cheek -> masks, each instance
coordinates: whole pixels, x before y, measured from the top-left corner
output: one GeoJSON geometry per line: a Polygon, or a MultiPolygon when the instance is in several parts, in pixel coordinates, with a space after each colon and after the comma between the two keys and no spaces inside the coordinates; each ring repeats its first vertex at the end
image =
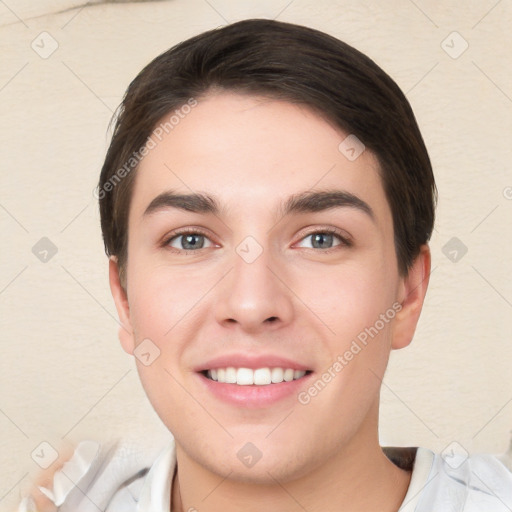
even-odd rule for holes
{"type": "Polygon", "coordinates": [[[306,401],[310,400],[318,416],[330,415],[335,430],[341,428],[338,422],[345,422],[347,415],[351,417],[351,426],[359,424],[376,399],[389,357],[393,320],[396,314],[394,307],[396,294],[396,283],[392,272],[377,264],[371,266],[354,264],[349,266],[334,268],[329,272],[324,274],[322,280],[318,275],[316,280],[321,286],[304,285],[301,289],[303,300],[317,316],[324,325],[326,335],[318,339],[323,348],[318,352],[325,355],[322,368],[318,375],[318,379],[328,383],[324,386],[322,382],[304,390],[302,397],[306,401]],[[332,417],[332,405],[337,403],[337,410],[345,412],[338,417],[332,417]]]}
{"type": "Polygon", "coordinates": [[[183,351],[186,345],[186,339],[183,335],[183,327],[188,321],[193,299],[182,291],[185,283],[174,274],[152,267],[150,262],[132,267],[128,276],[130,298],[130,314],[136,345],[135,354],[138,374],[144,389],[154,408],[165,423],[169,426],[168,410],[186,407],[187,397],[179,383],[183,381],[183,374],[178,366],[183,351]],[[148,352],[152,355],[148,365],[143,354],[148,352]]]}
{"type": "Polygon", "coordinates": [[[182,359],[183,352],[194,339],[204,323],[210,320],[211,304],[211,290],[219,279],[215,273],[204,268],[191,268],[191,266],[171,267],[161,264],[155,264],[147,259],[139,264],[133,266],[128,277],[131,321],[137,344],[148,337],[162,353],[158,363],[169,368],[177,366],[182,359]]]}
{"type": "Polygon", "coordinates": [[[328,327],[334,339],[347,341],[355,337],[358,333],[371,326],[392,306],[396,296],[396,283],[388,267],[373,262],[373,265],[355,264],[330,268],[315,272],[309,271],[307,282],[298,276],[297,294],[308,308],[317,314],[318,318],[328,327]]]}
{"type": "Polygon", "coordinates": [[[130,311],[133,327],[139,336],[149,336],[150,331],[157,340],[166,337],[172,330],[173,326],[184,317],[198,299],[199,292],[196,279],[191,273],[179,268],[173,270],[154,264],[149,258],[140,260],[130,268],[128,275],[130,311]]]}

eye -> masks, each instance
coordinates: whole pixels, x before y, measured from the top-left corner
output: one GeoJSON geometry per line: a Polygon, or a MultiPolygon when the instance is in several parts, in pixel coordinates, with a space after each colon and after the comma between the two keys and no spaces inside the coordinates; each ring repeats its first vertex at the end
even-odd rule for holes
{"type": "Polygon", "coordinates": [[[194,232],[186,232],[175,235],[167,240],[165,245],[169,246],[175,249],[186,251],[192,251],[210,247],[214,246],[213,242],[203,234],[194,232]]]}
{"type": "Polygon", "coordinates": [[[296,245],[300,247],[324,250],[328,250],[340,245],[349,246],[352,244],[344,237],[331,230],[324,230],[308,234],[296,245]]]}

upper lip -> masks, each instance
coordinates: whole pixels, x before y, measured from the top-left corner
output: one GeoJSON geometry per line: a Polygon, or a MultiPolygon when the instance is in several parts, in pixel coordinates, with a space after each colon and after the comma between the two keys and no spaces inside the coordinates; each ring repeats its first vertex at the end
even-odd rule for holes
{"type": "Polygon", "coordinates": [[[291,359],[271,354],[250,355],[246,354],[227,354],[215,357],[202,364],[195,369],[198,372],[213,369],[230,367],[255,369],[268,367],[269,368],[278,367],[286,369],[290,368],[296,370],[301,370],[306,371],[311,370],[311,367],[291,359]]]}

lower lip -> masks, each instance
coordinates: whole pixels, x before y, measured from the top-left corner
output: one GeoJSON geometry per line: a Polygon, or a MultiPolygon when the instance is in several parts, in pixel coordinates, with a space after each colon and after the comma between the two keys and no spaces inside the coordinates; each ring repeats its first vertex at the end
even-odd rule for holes
{"type": "Polygon", "coordinates": [[[218,398],[222,400],[238,407],[249,408],[262,408],[270,406],[288,397],[297,395],[306,382],[312,376],[312,372],[299,379],[291,381],[274,384],[262,385],[239,385],[235,384],[221,383],[208,378],[202,374],[198,374],[199,377],[210,392],[218,398]]]}

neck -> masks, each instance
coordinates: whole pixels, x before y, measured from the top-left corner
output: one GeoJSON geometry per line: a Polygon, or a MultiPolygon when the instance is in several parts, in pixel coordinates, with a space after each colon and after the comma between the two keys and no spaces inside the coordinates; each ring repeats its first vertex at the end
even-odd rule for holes
{"type": "Polygon", "coordinates": [[[301,508],[310,512],[316,512],[335,509],[341,511],[360,512],[377,509],[382,512],[396,512],[402,503],[409,485],[411,473],[398,468],[386,457],[379,445],[376,427],[360,430],[350,443],[301,477],[284,482],[274,480],[267,484],[238,481],[211,472],[188,457],[177,443],[177,473],[173,481],[171,503],[171,512],[216,512],[255,511],[278,512],[296,511],[301,508]]]}

